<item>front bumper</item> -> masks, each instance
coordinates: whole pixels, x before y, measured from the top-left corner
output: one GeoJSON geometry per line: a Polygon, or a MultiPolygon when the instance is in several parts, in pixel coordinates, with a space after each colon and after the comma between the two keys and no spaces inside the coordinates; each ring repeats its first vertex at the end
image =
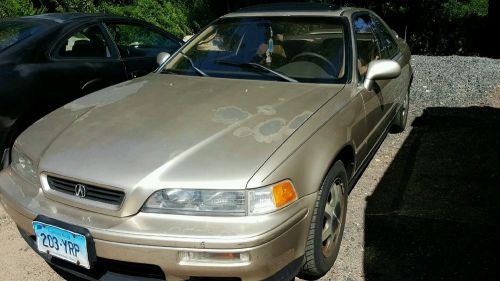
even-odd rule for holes
{"type": "Polygon", "coordinates": [[[0,201],[26,238],[34,235],[31,222],[37,215],[41,215],[86,228],[91,232],[95,242],[96,254],[99,259],[153,265],[160,267],[168,280],[185,279],[192,277],[232,277],[244,280],[262,280],[273,276],[291,264],[297,264],[303,255],[309,228],[311,213],[317,194],[305,196],[289,206],[277,212],[263,216],[233,217],[205,217],[152,214],[139,213],[133,216],[122,218],[107,216],[71,207],[45,198],[41,189],[23,180],[9,168],[0,173],[0,201]],[[217,260],[189,261],[181,259],[181,254],[186,252],[205,253],[244,253],[250,256],[249,261],[227,262],[217,260]],[[176,226],[186,228],[186,220],[191,226],[183,236],[170,235],[171,231],[178,234],[180,230],[176,228],[175,222],[183,221],[176,226]],[[161,220],[165,222],[162,228],[161,220]]]}

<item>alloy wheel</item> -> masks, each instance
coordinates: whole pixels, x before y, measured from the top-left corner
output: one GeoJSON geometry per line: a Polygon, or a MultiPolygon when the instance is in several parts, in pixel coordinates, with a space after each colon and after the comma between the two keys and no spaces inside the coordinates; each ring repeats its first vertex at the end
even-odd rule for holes
{"type": "Polygon", "coordinates": [[[338,243],[340,243],[340,232],[343,218],[344,202],[343,198],[344,194],[344,185],[341,178],[336,178],[333,182],[330,188],[324,211],[322,233],[321,237],[322,241],[322,252],[325,257],[329,257],[333,252],[333,250],[338,243]]]}

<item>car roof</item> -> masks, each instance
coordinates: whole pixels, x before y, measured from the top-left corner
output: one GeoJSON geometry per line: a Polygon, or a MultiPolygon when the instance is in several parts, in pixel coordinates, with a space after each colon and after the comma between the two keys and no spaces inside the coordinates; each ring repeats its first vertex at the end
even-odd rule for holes
{"type": "Polygon", "coordinates": [[[111,15],[103,13],[47,13],[38,15],[22,17],[22,19],[31,20],[29,19],[36,20],[46,20],[51,21],[57,23],[65,23],[73,21],[81,20],[104,19],[117,19],[136,20],[128,17],[111,15]]]}
{"type": "Polygon", "coordinates": [[[242,8],[237,12],[257,12],[278,11],[329,11],[338,10],[340,7],[334,4],[310,3],[273,3],[271,4],[256,5],[242,8]]]}
{"type": "Polygon", "coordinates": [[[245,7],[235,12],[224,15],[223,18],[240,17],[271,16],[344,16],[348,16],[353,13],[360,11],[369,11],[364,9],[349,7],[343,7],[333,4],[309,3],[275,3],[273,4],[268,4],[245,7]]]}

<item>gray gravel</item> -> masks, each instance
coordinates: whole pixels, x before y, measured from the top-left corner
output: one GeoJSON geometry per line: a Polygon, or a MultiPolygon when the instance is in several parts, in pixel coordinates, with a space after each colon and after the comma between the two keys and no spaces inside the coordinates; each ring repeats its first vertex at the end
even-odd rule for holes
{"type": "Polygon", "coordinates": [[[413,86],[411,91],[412,103],[414,109],[420,110],[426,107],[437,106],[458,107],[487,104],[494,87],[500,84],[500,60],[476,57],[463,57],[455,56],[443,57],[421,56],[413,56],[411,62],[414,68],[414,77],[413,86]]]}

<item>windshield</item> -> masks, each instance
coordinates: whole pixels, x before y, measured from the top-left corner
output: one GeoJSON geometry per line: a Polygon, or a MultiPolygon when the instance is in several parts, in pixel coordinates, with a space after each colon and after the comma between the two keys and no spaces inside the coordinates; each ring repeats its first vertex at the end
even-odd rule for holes
{"type": "Polygon", "coordinates": [[[244,79],[274,80],[288,82],[319,83],[344,83],[346,74],[346,37],[344,23],[340,18],[322,17],[246,17],[242,18],[224,18],[211,25],[189,43],[163,68],[162,73],[244,79]]]}
{"type": "Polygon", "coordinates": [[[37,33],[41,31],[43,27],[34,23],[27,22],[9,21],[0,22],[0,52],[37,33]]]}

